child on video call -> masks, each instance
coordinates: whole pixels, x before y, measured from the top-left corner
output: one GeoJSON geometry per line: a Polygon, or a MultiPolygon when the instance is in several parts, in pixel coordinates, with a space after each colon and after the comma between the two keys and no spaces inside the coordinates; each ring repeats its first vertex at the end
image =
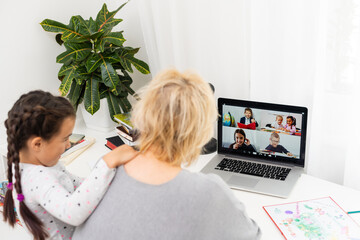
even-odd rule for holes
{"type": "Polygon", "coordinates": [[[236,129],[234,133],[234,138],[235,142],[230,145],[229,148],[238,150],[242,150],[254,152],[256,151],[252,145],[250,144],[250,140],[246,138],[246,135],[243,129],[236,129]]]}
{"type": "Polygon", "coordinates": [[[296,131],[296,121],[295,117],[291,116],[287,116],[286,122],[288,123],[285,125],[283,130],[287,132],[290,132],[291,135],[294,135],[296,131]]]}
{"type": "Polygon", "coordinates": [[[284,129],[284,125],[282,124],[283,120],[283,117],[281,115],[277,115],[276,118],[275,123],[274,121],[273,127],[276,129],[284,129]]]}
{"type": "Polygon", "coordinates": [[[273,132],[270,137],[270,144],[264,149],[274,152],[284,153],[287,154],[289,156],[293,156],[293,154],[289,152],[286,148],[279,144],[280,142],[280,137],[278,133],[273,132]]]}
{"type": "Polygon", "coordinates": [[[71,239],[75,227],[83,223],[97,206],[107,189],[115,174],[115,168],[131,159],[136,155],[134,150],[124,145],[102,157],[98,162],[88,177],[84,180],[69,173],[59,161],[62,154],[70,145],[69,137],[72,133],[75,122],[75,112],[69,101],[62,97],[56,97],[49,93],[39,90],[30,92],[21,96],[8,113],[8,117],[5,123],[7,131],[8,153],[7,152],[8,166],[7,174],[8,180],[7,190],[5,198],[3,215],[5,220],[12,226],[16,223],[15,208],[20,218],[35,239],[71,239]],[[122,154],[113,154],[120,149],[122,154]]]}
{"type": "Polygon", "coordinates": [[[251,108],[245,108],[244,113],[245,116],[241,118],[239,123],[238,126],[238,127],[243,128],[251,129],[255,130],[256,127],[258,127],[258,123],[256,121],[253,117],[253,113],[251,108]]]}

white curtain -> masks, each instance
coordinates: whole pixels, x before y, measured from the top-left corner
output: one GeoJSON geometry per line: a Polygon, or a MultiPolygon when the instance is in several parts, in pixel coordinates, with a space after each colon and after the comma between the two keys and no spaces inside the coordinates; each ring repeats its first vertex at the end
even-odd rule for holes
{"type": "Polygon", "coordinates": [[[308,174],[341,184],[360,189],[360,154],[358,150],[360,146],[358,121],[360,113],[359,81],[360,57],[360,1],[354,0],[230,0],[217,1],[207,0],[137,0],[144,38],[151,70],[154,75],[161,70],[172,66],[182,70],[191,69],[197,71],[202,77],[215,86],[215,96],[306,106],[309,109],[306,166],[308,174]]]}

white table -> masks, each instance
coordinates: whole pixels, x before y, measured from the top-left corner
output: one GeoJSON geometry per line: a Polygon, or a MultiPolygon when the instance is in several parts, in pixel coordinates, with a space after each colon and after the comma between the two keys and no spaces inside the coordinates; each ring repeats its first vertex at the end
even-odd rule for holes
{"type": "MultiPolygon", "coordinates": [[[[269,240],[283,239],[282,235],[267,215],[262,207],[268,205],[278,204],[330,196],[346,211],[360,210],[360,192],[350,188],[346,187],[304,174],[303,174],[298,181],[289,198],[285,199],[259,194],[243,191],[233,190],[236,197],[245,204],[248,215],[256,221],[261,228],[263,235],[262,239],[269,240]]],[[[106,142],[105,138],[116,135],[116,132],[102,133],[77,126],[73,133],[83,133],[89,136],[95,137],[97,139],[96,143],[83,153],[67,167],[69,171],[84,177],[90,173],[90,167],[91,163],[109,151],[104,145],[106,142]]],[[[4,223],[0,222],[0,235],[2,239],[26,240],[32,238],[20,226],[13,230],[4,223]]],[[[199,156],[198,160],[192,166],[188,168],[191,171],[200,171],[205,164],[215,155],[213,154],[199,156]]],[[[356,222],[360,224],[360,213],[358,214],[352,214],[351,216],[356,222]]]]}

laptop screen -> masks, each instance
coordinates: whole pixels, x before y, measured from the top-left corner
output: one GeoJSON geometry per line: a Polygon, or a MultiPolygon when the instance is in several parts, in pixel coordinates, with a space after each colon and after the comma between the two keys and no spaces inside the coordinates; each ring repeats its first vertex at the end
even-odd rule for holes
{"type": "Polygon", "coordinates": [[[218,108],[220,116],[218,122],[218,152],[223,155],[227,153],[254,158],[274,161],[285,162],[304,167],[305,159],[305,150],[307,119],[307,108],[303,107],[241,100],[218,98],[218,108]]]}

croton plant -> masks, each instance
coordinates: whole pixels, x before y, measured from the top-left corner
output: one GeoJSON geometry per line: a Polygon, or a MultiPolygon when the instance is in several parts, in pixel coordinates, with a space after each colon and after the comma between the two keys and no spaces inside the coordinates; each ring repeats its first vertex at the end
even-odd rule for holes
{"type": "Polygon", "coordinates": [[[64,45],[65,51],[56,57],[56,62],[63,64],[58,73],[58,77],[61,82],[59,89],[62,96],[67,96],[75,109],[83,102],[86,110],[93,115],[100,107],[100,99],[105,98],[107,99],[111,119],[116,114],[128,112],[131,110],[131,104],[128,99],[129,94],[136,98],[136,93],[131,87],[132,79],[129,73],[133,72],[132,66],[136,68],[140,73],[146,74],[150,73],[148,65],[145,62],[133,57],[140,49],[122,45],[126,40],[123,35],[123,31],[117,31],[111,32],[113,28],[123,20],[114,18],[115,14],[127,3],[125,3],[113,12],[108,11],[106,4],[103,5],[95,20],[91,16],[88,20],[84,20],[80,15],[72,16],[68,25],[52,20],[46,19],[40,23],[44,30],[50,32],[58,33],[55,38],[58,44],[64,45]]]}

